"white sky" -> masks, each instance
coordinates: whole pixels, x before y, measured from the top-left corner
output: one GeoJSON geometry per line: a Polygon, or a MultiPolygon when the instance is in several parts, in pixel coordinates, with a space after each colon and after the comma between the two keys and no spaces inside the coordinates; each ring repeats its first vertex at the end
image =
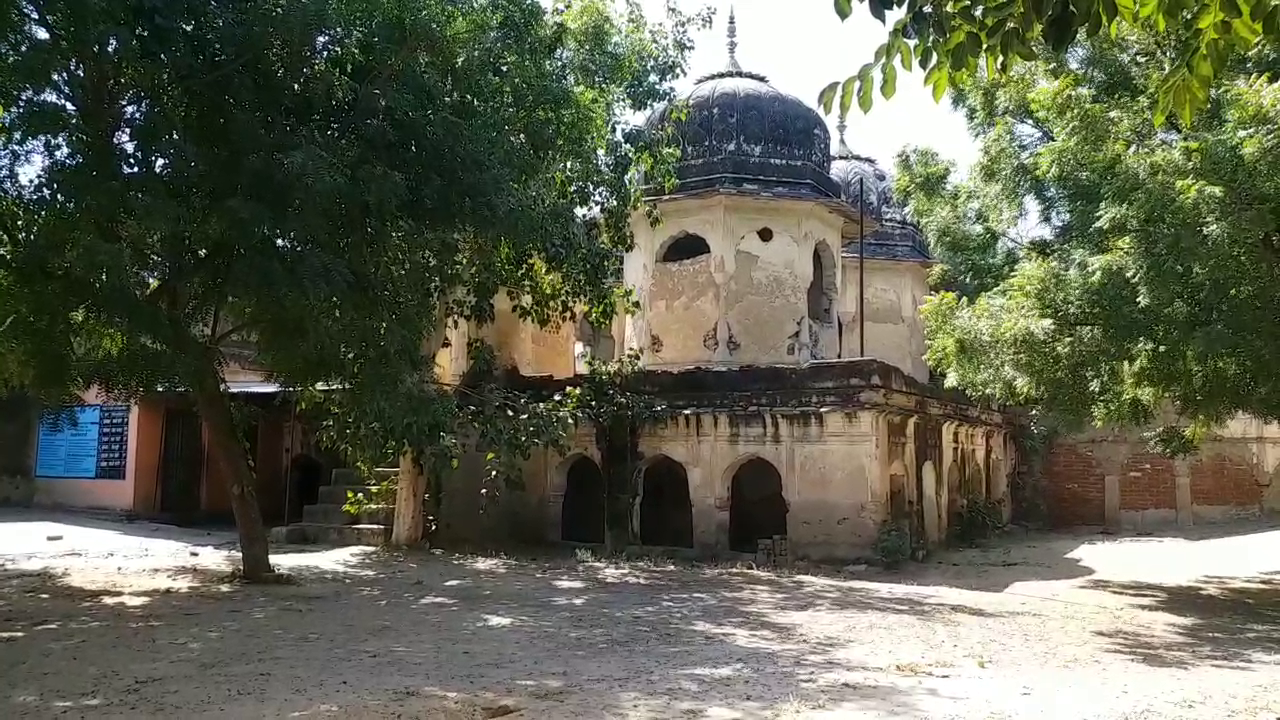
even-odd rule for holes
{"type": "MultiPolygon", "coordinates": [[[[869,60],[888,30],[868,14],[863,4],[855,2],[853,17],[841,24],[830,0],[733,0],[738,28],[738,59],[742,68],[766,75],[773,86],[816,107],[818,94],[827,83],[848,77],[869,60]]],[[[848,119],[847,140],[853,151],[873,157],[886,169],[892,168],[893,155],[904,145],[927,145],[955,162],[963,172],[976,160],[977,150],[960,114],[953,110],[946,98],[936,104],[919,71],[908,74],[899,72],[895,97],[886,102],[877,90],[872,110],[864,116],[855,104],[848,119]]],[[[713,27],[697,35],[688,77],[677,87],[684,89],[692,85],[694,78],[722,69],[727,59],[725,30],[729,12],[729,0],[677,0],[682,10],[691,12],[707,4],[717,9],[713,27]]],[[[666,0],[640,0],[651,20],[662,19],[666,0]]],[[[827,119],[835,142],[836,111],[827,119]]]]}

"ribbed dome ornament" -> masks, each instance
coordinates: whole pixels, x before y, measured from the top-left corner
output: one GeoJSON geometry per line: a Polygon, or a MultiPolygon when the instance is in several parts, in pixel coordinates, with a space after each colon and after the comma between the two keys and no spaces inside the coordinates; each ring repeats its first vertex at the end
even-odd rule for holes
{"type": "Polygon", "coordinates": [[[733,6],[730,7],[727,32],[728,64],[726,69],[729,71],[742,71],[736,57],[737,42],[736,38],[737,34],[736,21],[735,14],[733,6]]]}
{"type": "Polygon", "coordinates": [[[838,121],[836,127],[838,135],[838,142],[837,151],[834,157],[836,159],[853,159],[855,155],[847,144],[845,136],[847,125],[844,118],[842,116],[838,121]]]}
{"type": "Polygon", "coordinates": [[[731,5],[727,27],[727,39],[728,61],[724,70],[706,75],[697,79],[697,84],[711,80],[725,78],[747,78],[767,83],[767,77],[757,73],[747,71],[742,68],[736,57],[736,52],[738,47],[736,18],[734,9],[731,5]]]}

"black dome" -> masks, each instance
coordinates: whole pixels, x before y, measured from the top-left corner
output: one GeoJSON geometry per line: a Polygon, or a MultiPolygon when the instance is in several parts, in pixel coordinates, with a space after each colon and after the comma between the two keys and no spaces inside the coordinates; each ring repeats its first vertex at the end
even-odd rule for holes
{"type": "Polygon", "coordinates": [[[858,193],[861,184],[863,195],[862,207],[867,215],[880,219],[884,210],[891,202],[888,189],[891,185],[891,181],[886,174],[873,159],[852,153],[844,145],[832,159],[829,173],[838,185],[841,197],[852,206],[859,207],[858,193]]]}
{"type": "Polygon", "coordinates": [[[771,191],[780,190],[830,199],[839,197],[839,189],[827,174],[830,164],[830,132],[818,112],[797,98],[774,88],[763,76],[740,69],[734,56],[736,28],[731,14],[729,33],[730,61],[727,70],[700,78],[692,90],[651,114],[645,126],[650,133],[670,128],[682,154],[674,169],[682,190],[728,185],[771,191]]]}

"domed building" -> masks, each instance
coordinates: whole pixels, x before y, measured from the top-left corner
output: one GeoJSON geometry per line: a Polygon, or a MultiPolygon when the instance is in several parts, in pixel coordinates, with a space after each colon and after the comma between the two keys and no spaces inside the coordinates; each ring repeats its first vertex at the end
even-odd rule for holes
{"type": "Polygon", "coordinates": [[[1002,414],[929,386],[918,306],[927,294],[926,272],[931,260],[920,232],[893,203],[890,180],[874,161],[850,152],[841,124],[835,154],[825,120],[813,107],[740,66],[736,58],[736,22],[729,14],[727,65],[648,117],[645,128],[681,149],[673,184],[646,186],[645,195],[662,219],[655,227],[643,211],[633,218],[634,247],[623,259],[623,281],[636,292],[639,309],[602,329],[581,322],[548,331],[522,322],[499,301],[497,320],[485,327],[457,326],[438,362],[445,376],[462,372],[469,339],[485,339],[501,361],[543,388],[571,382],[588,356],[611,358],[638,351],[643,371],[635,386],[665,406],[666,418],[639,428],[622,458],[617,447],[599,446],[593,428],[581,428],[569,453],[537,452],[526,467],[523,490],[506,493],[497,507],[480,512],[477,463],[464,462],[446,484],[438,531],[441,537],[485,542],[503,539],[597,543],[604,541],[606,507],[630,507],[628,536],[633,544],[711,557],[744,553],[831,560],[865,557],[885,522],[905,528],[919,551],[942,543],[963,499],[974,494],[1006,499],[1014,452],[1002,414]],[[607,499],[602,467],[623,475],[606,484],[627,495],[607,499]]]}

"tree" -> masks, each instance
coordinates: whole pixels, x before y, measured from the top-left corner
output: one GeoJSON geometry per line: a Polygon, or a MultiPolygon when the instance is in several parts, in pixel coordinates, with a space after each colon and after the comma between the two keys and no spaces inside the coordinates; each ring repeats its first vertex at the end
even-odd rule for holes
{"type": "Polygon", "coordinates": [[[1006,229],[1016,229],[1022,203],[1003,202],[1008,197],[984,191],[987,186],[979,182],[955,179],[955,166],[930,148],[907,147],[900,151],[895,159],[894,192],[913,217],[919,218],[924,236],[929,239],[932,253],[938,263],[930,273],[930,284],[933,289],[953,292],[963,297],[975,297],[992,289],[1007,276],[1017,258],[1016,249],[1024,246],[1028,240],[1011,235],[1006,229]]]}
{"type": "MultiPolygon", "coordinates": [[[[981,68],[987,76],[1009,73],[1019,61],[1050,60],[1063,57],[1075,41],[1134,31],[1157,35],[1172,46],[1159,65],[1149,67],[1161,77],[1155,84],[1156,98],[1149,115],[1159,125],[1172,110],[1188,123],[1192,114],[1208,106],[1212,84],[1227,67],[1234,52],[1246,51],[1261,39],[1280,40],[1280,4],[1268,0],[998,0],[994,2],[969,2],[965,0],[868,0],[865,4],[871,15],[885,25],[895,15],[886,40],[854,76],[827,85],[819,98],[828,113],[838,93],[842,117],[851,109],[854,98],[865,113],[872,105],[877,73],[882,94],[886,100],[895,93],[898,67],[907,72],[918,66],[939,101],[949,86],[973,77],[981,68]]],[[[853,14],[853,0],[835,0],[834,9],[842,22],[853,14]]]]}
{"type": "Polygon", "coordinates": [[[1269,356],[1280,341],[1280,244],[1280,88],[1266,78],[1278,68],[1276,45],[1264,44],[1232,58],[1213,87],[1207,109],[1190,124],[1177,122],[1158,130],[1147,120],[1161,93],[1159,70],[1171,52],[1159,35],[1135,32],[1076,44],[1065,59],[1024,64],[1008,77],[977,77],[956,93],[975,134],[983,138],[983,170],[974,175],[986,192],[1039,210],[1045,236],[1019,251],[1019,263],[996,288],[970,299],[943,292],[924,306],[930,363],[945,374],[948,383],[994,401],[1032,406],[1067,425],[1087,422],[1141,425],[1161,418],[1167,424],[1152,437],[1167,450],[1185,449],[1207,428],[1241,411],[1268,420],[1280,419],[1280,374],[1269,356]],[[1163,416],[1170,402],[1178,417],[1163,416]]]}
{"type": "Polygon", "coordinates": [[[188,388],[209,431],[209,456],[229,481],[247,579],[269,578],[271,568],[253,478],[222,383],[227,341],[248,341],[282,384],[298,388],[336,382],[388,421],[383,434],[413,451],[434,440],[432,416],[411,405],[432,386],[433,361],[451,317],[487,320],[499,291],[511,292],[523,317],[547,324],[579,307],[611,307],[618,294],[611,278],[637,199],[629,177],[659,157],[624,128],[623,116],[670,96],[669,81],[683,72],[693,18],[672,12],[666,25],[650,25],[633,3],[618,15],[602,0],[543,6],[535,0],[168,0],[20,0],[0,8],[0,106],[6,108],[0,145],[0,183],[6,208],[0,241],[0,315],[5,321],[6,353],[23,359],[16,380],[57,396],[93,386],[125,399],[163,388],[188,388]],[[592,209],[600,220],[589,228],[580,219],[592,209]]]}

